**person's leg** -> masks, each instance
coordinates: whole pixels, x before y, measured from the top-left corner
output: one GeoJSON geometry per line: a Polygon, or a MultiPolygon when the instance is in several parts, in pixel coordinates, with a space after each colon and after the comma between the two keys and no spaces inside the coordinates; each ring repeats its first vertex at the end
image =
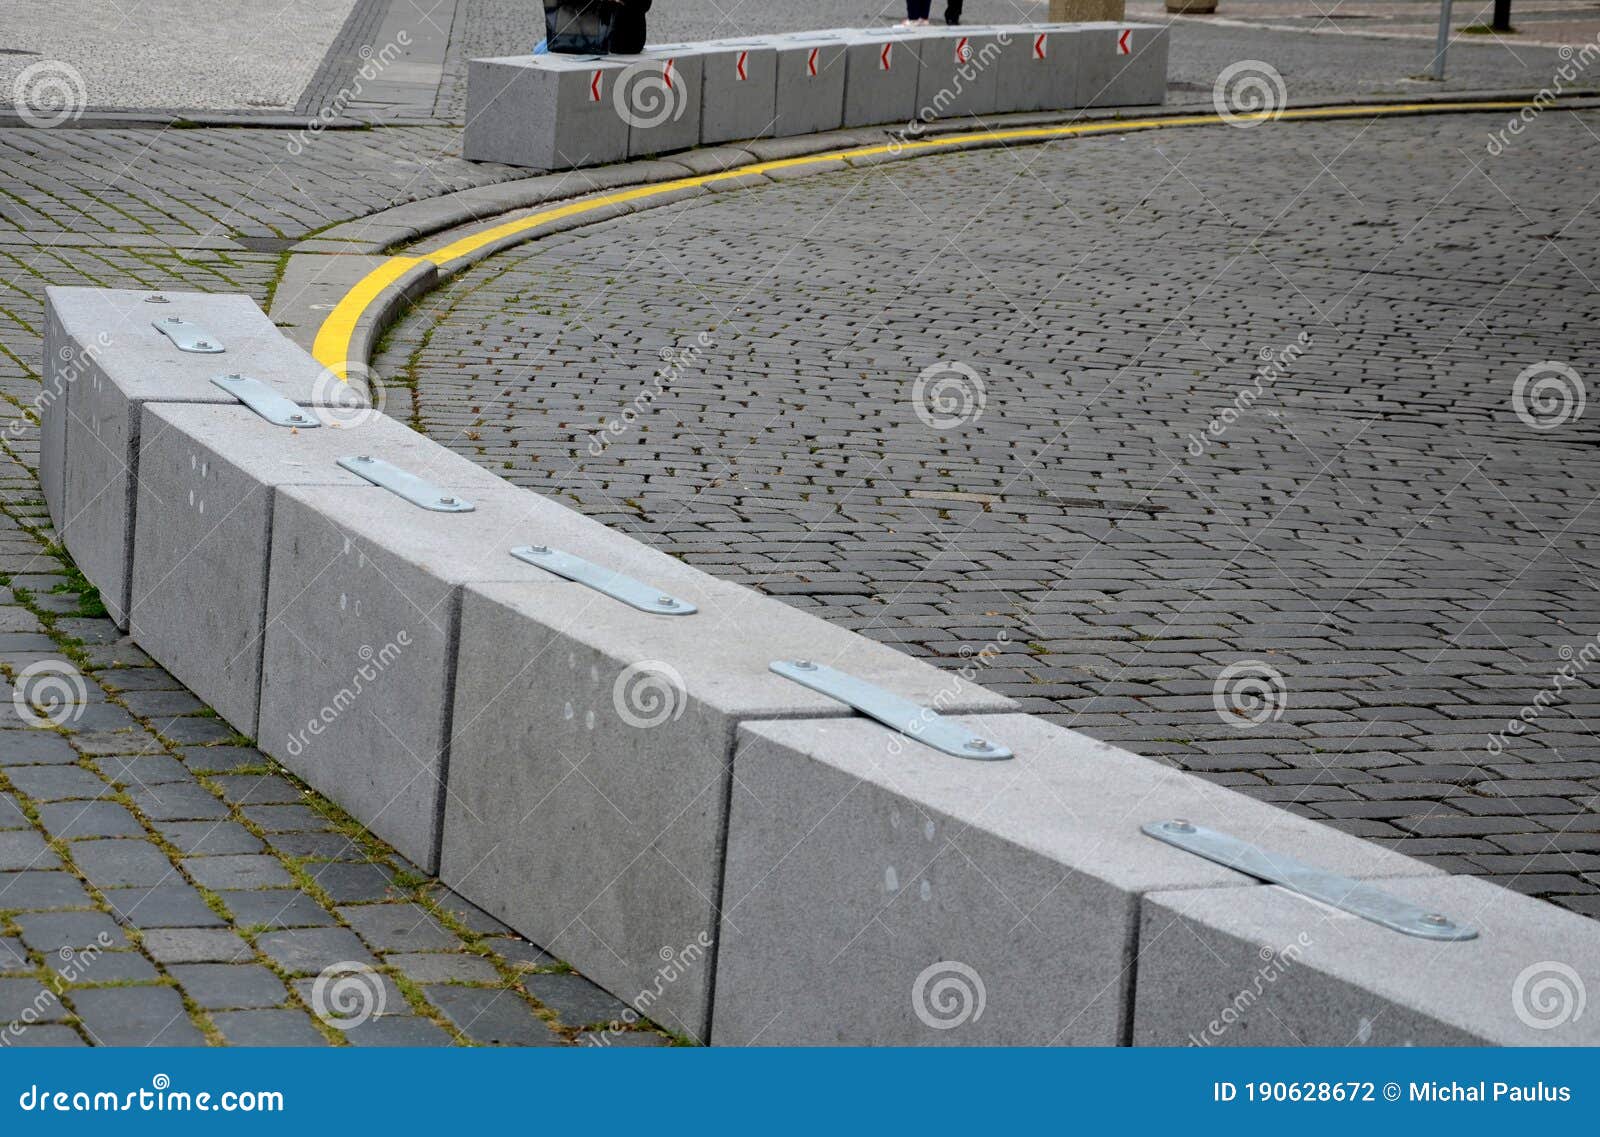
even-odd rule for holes
{"type": "Polygon", "coordinates": [[[953,26],[959,25],[963,10],[964,0],[947,0],[945,12],[945,24],[953,26]]]}
{"type": "Polygon", "coordinates": [[[928,19],[933,0],[907,0],[907,20],[924,20],[928,19]]]}

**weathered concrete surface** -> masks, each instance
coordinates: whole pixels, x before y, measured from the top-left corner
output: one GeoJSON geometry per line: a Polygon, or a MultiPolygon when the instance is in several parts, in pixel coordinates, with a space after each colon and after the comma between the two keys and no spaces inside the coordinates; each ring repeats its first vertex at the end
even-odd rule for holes
{"type": "Polygon", "coordinates": [[[1276,887],[1148,895],[1141,918],[1135,1045],[1301,1046],[1600,1046],[1600,1020],[1582,1008],[1600,970],[1600,946],[1593,921],[1469,877],[1382,881],[1383,890],[1479,930],[1477,940],[1437,942],[1406,936],[1276,887]]]}
{"type": "Polygon", "coordinates": [[[1132,1022],[1141,895],[1156,889],[1237,890],[1248,878],[1143,835],[1140,825],[1178,815],[1361,879],[1427,872],[1420,863],[1032,717],[1004,715],[961,718],[968,727],[1013,749],[1016,758],[991,763],[953,758],[860,719],[749,724],[740,731],[735,759],[713,1029],[717,1044],[1035,1045],[1117,1045],[1125,1042],[1132,1022]],[[952,980],[953,1006],[944,1006],[935,976],[952,980]]]}

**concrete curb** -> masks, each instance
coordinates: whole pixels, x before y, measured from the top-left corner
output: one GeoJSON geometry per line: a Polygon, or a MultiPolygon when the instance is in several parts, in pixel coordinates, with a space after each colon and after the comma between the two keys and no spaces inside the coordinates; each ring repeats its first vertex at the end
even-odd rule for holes
{"type": "MultiPolygon", "coordinates": [[[[1481,882],[1452,877],[1363,840],[1024,714],[978,684],[984,653],[965,672],[945,672],[742,586],[726,583],[493,474],[379,413],[277,333],[246,297],[51,288],[46,353],[41,482],[70,552],[149,653],[273,756],[421,867],[660,1023],[713,1044],[1078,1044],[1253,1043],[1284,1025],[1298,1038],[1443,1044],[1600,1044],[1600,1021],[1570,1015],[1559,1034],[1529,1023],[1548,1009],[1549,978],[1600,976],[1600,924],[1481,882]],[[1286,854],[1315,866],[1331,903],[1393,897],[1412,937],[1263,879],[1310,879],[1286,854]],[[1199,825],[1260,846],[1268,856],[1242,871],[1154,836],[1199,825]],[[301,426],[276,424],[216,388],[214,373],[248,373],[276,392],[301,426]],[[797,677],[833,669],[855,680],[855,698],[888,703],[872,719],[797,677]],[[208,353],[152,327],[155,311],[205,328],[208,353]],[[379,485],[386,462],[422,483],[379,485]],[[598,568],[552,570],[552,549],[598,568]]],[[[389,283],[398,292],[424,280],[433,263],[412,261],[389,283]]]]}

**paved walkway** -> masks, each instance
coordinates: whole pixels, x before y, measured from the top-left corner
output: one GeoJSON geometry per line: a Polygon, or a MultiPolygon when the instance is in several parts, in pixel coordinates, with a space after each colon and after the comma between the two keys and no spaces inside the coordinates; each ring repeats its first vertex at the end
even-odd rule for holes
{"type": "Polygon", "coordinates": [[[1543,430],[1534,392],[1598,370],[1594,181],[1572,155],[1595,153],[1600,114],[1547,112],[1508,158],[1489,159],[1484,142],[1501,115],[1155,133],[921,160],[701,199],[562,235],[495,258],[444,289],[391,335],[377,371],[415,390],[414,420],[460,453],[698,564],[953,669],[995,643],[1001,655],[980,679],[1047,717],[1437,863],[1600,915],[1600,750],[1587,727],[1597,710],[1594,594],[1600,428],[1592,414],[1543,430]],[[1533,726],[1505,733],[1532,706],[1533,726]]]}

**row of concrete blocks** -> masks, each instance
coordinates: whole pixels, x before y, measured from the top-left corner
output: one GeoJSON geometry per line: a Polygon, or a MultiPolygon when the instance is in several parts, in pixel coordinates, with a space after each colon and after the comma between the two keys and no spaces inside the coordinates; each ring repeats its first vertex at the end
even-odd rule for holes
{"type": "Polygon", "coordinates": [[[1203,1044],[1597,1043],[1600,1015],[1545,1032],[1529,976],[1561,968],[1600,978],[1600,926],[1544,903],[1424,864],[1030,716],[977,685],[983,652],[965,675],[941,670],[676,560],[492,474],[362,404],[285,338],[246,297],[50,289],[40,475],[64,544],[139,644],[246,736],[411,860],[660,1023],[714,1044],[950,1043],[1203,1044]],[[1377,886],[1481,930],[1470,943],[1416,940],[1144,836],[1141,826],[1180,816],[1377,886]],[[774,659],[818,660],[951,716],[1016,753],[1008,762],[954,759],[768,670],[774,659]],[[625,574],[699,611],[685,616],[649,614],[512,557],[517,545],[547,545],[625,574]],[[343,469],[340,457],[378,457],[427,479],[473,512],[430,512],[343,469]],[[298,429],[272,425],[210,382],[228,372],[255,377],[326,425],[298,429]],[[173,316],[213,354],[182,352],[152,321],[173,316]]]}
{"type": "Polygon", "coordinates": [[[532,56],[471,60],[464,156],[543,170],[576,168],[733,141],[797,135],[879,124],[925,124],[935,119],[1077,108],[1161,104],[1167,84],[1168,32],[1163,26],[1086,23],[1074,24],[815,32],[655,46],[639,56],[532,56]]]}

